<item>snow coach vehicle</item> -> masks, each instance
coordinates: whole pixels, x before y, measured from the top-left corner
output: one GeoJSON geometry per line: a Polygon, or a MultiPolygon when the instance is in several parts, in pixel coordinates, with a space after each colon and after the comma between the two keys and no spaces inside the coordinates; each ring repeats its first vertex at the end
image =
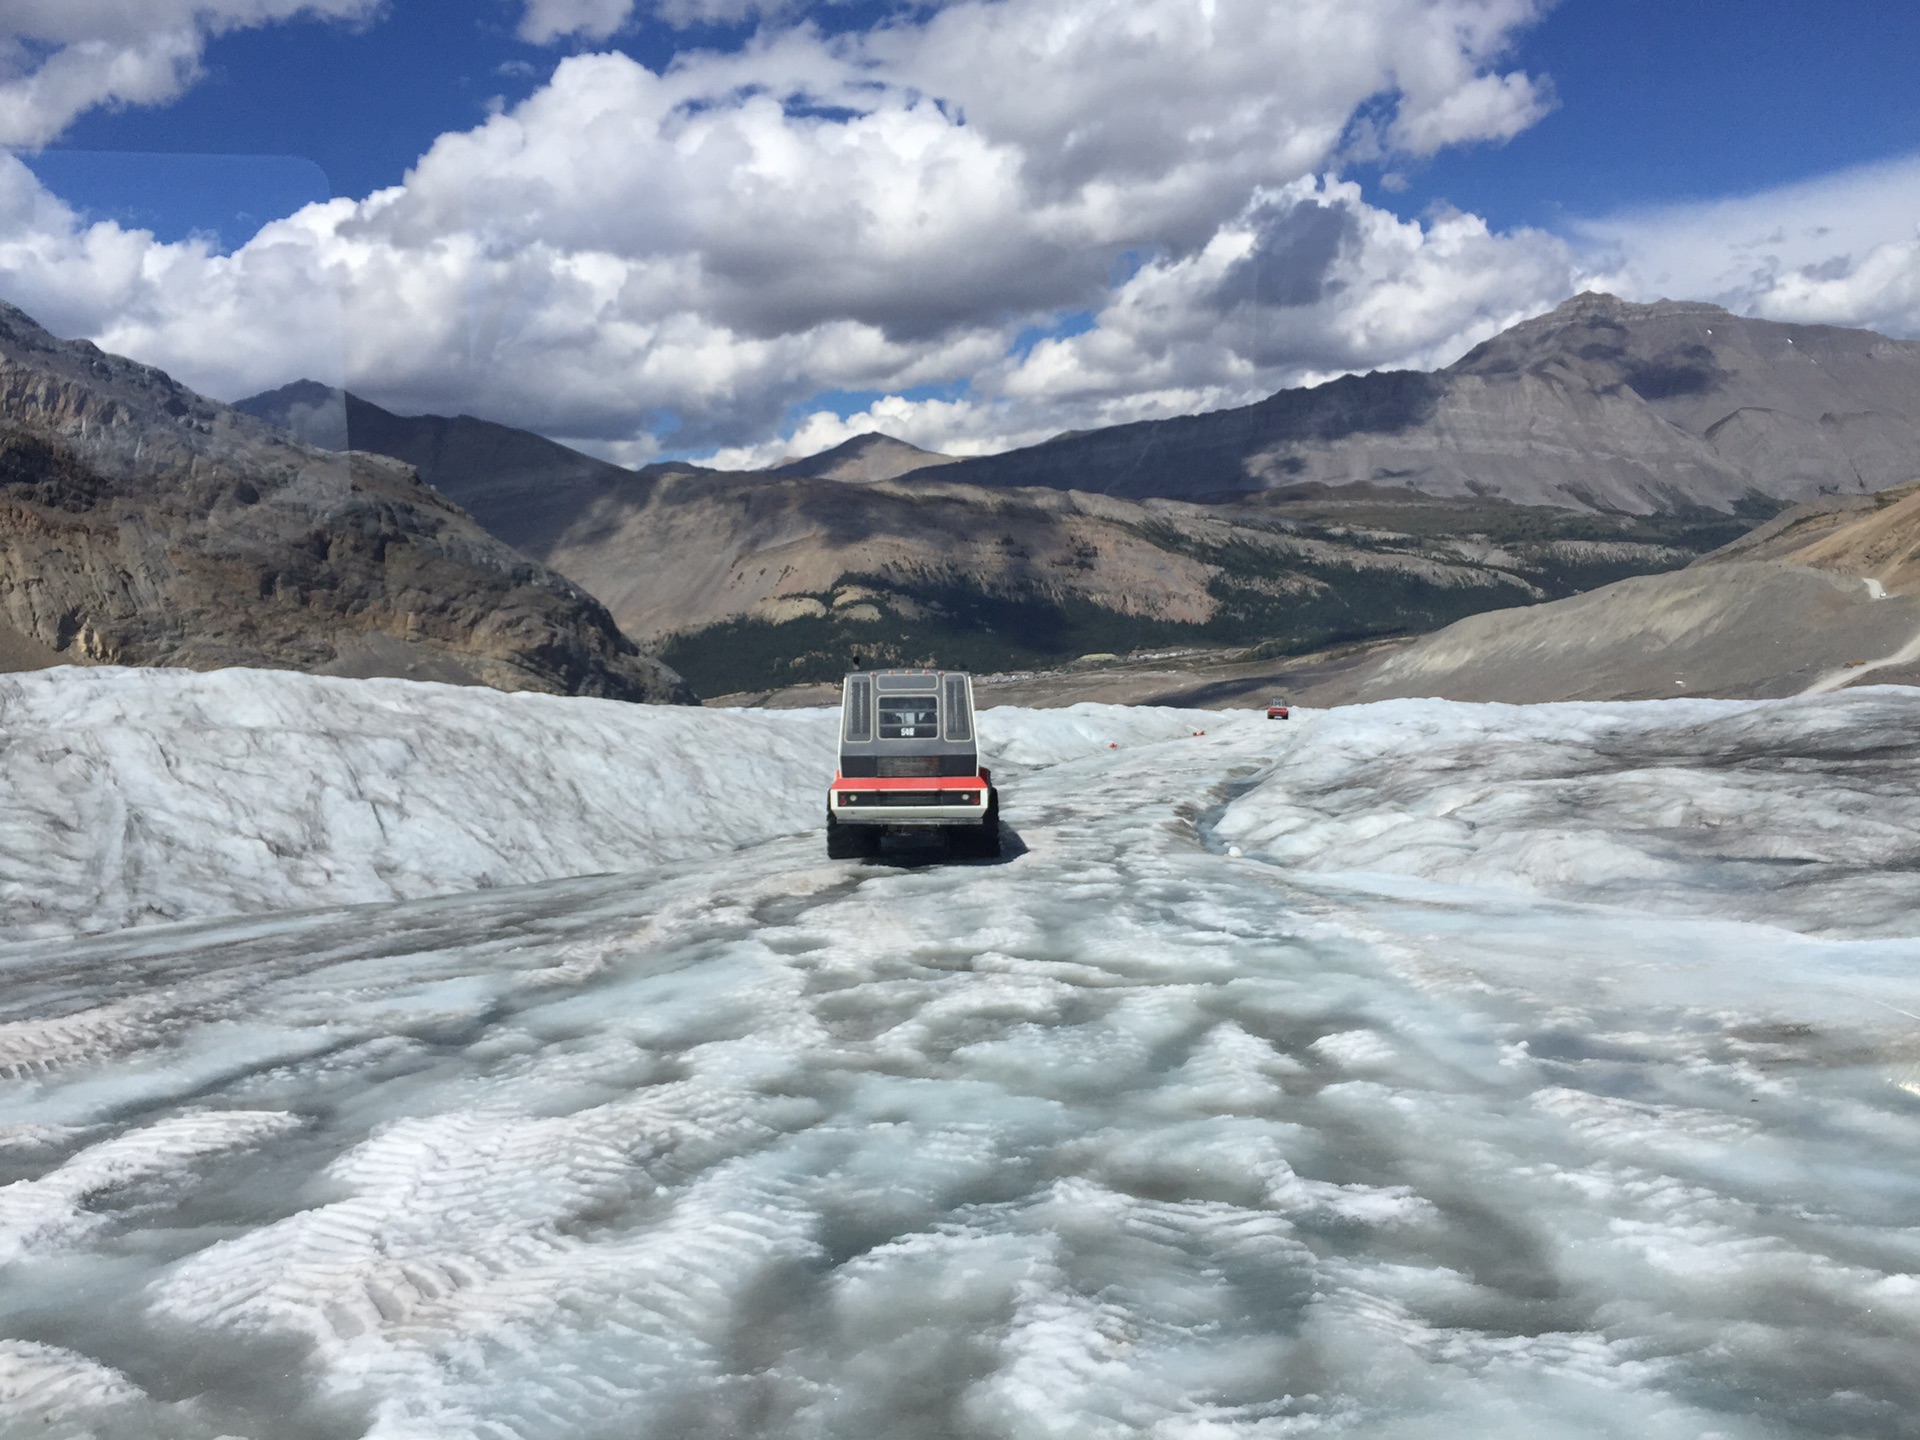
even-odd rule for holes
{"type": "Polygon", "coordinates": [[[1267,719],[1288,719],[1290,714],[1290,706],[1283,701],[1274,701],[1267,706],[1266,715],[1267,719]]]}
{"type": "Polygon", "coordinates": [[[852,672],[844,678],[839,764],[827,796],[827,845],[829,858],[848,859],[876,856],[887,833],[931,833],[944,837],[949,855],[991,859],[1001,854],[998,795],[978,757],[971,678],[967,673],[926,668],[852,672]]]}

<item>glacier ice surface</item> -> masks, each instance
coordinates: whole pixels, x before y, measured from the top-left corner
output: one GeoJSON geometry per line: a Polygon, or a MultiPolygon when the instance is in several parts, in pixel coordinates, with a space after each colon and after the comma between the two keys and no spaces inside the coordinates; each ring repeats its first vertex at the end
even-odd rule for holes
{"type": "Polygon", "coordinates": [[[1001,865],[830,864],[815,826],[833,733],[830,714],[694,712],[289,675],[55,671],[0,679],[6,758],[0,791],[0,1436],[1069,1437],[1910,1436],[1920,1394],[1920,956],[1909,883],[1920,838],[1920,692],[1881,688],[1793,701],[1500,707],[1402,701],[1293,719],[1110,709],[984,712],[981,733],[1021,843],[1001,865]]]}

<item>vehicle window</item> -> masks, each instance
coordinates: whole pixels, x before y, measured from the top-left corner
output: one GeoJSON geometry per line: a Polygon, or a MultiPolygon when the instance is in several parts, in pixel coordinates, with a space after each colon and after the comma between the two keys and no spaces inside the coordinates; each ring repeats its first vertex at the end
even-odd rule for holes
{"type": "Polygon", "coordinates": [[[850,742],[866,742],[872,739],[871,681],[864,677],[853,677],[847,681],[845,704],[845,737],[850,742]]]}
{"type": "Polygon", "coordinates": [[[971,737],[971,721],[966,680],[964,676],[949,676],[945,681],[945,738],[949,741],[968,741],[971,737]]]}
{"type": "Polygon", "coordinates": [[[912,695],[885,695],[879,699],[879,736],[882,740],[895,739],[933,739],[938,737],[937,698],[931,694],[912,695]]]}

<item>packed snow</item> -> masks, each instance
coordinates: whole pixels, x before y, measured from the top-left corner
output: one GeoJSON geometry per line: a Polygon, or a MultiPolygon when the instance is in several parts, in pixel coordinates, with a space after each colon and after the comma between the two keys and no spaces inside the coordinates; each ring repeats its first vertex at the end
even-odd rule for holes
{"type": "Polygon", "coordinates": [[[1011,837],[1003,862],[946,864],[908,847],[866,863],[826,861],[817,822],[832,760],[832,715],[639,708],[388,682],[92,670],[0,680],[0,1434],[194,1437],[1009,1437],[1910,1436],[1920,1392],[1920,944],[1907,895],[1920,840],[1920,692],[1880,688],[1795,700],[1502,707],[1402,701],[1293,718],[1089,707],[980,717],[1011,837]]]}

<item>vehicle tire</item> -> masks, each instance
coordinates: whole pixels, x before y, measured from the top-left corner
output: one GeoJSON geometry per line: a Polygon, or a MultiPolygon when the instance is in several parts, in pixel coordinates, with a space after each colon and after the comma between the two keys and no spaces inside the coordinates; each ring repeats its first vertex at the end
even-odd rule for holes
{"type": "Polygon", "coordinates": [[[999,822],[997,792],[990,788],[986,813],[979,824],[951,831],[949,840],[950,850],[956,856],[973,859],[998,859],[1002,852],[999,822]]]}
{"type": "Polygon", "coordinates": [[[829,859],[858,859],[869,858],[878,853],[880,836],[878,828],[870,826],[841,824],[829,813],[827,827],[827,851],[829,859]]]}

